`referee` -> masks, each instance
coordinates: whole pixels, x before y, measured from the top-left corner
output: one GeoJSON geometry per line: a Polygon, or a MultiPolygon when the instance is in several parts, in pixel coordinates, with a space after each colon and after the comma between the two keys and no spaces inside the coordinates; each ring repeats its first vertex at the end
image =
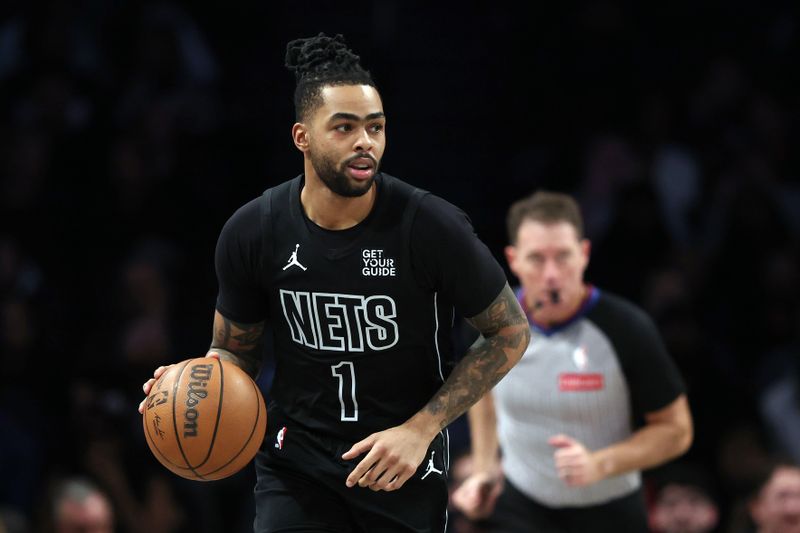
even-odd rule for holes
{"type": "Polygon", "coordinates": [[[577,203],[568,195],[542,191],[513,204],[508,213],[509,246],[504,250],[511,270],[521,283],[516,294],[528,317],[533,339],[520,362],[495,388],[469,411],[472,445],[473,473],[453,494],[453,504],[471,519],[486,519],[491,532],[648,532],[646,510],[641,488],[641,470],[659,465],[686,452],[692,441],[692,422],[683,382],[652,321],[641,309],[626,300],[584,282],[583,276],[589,260],[590,244],[583,236],[583,222],[577,203]]]}

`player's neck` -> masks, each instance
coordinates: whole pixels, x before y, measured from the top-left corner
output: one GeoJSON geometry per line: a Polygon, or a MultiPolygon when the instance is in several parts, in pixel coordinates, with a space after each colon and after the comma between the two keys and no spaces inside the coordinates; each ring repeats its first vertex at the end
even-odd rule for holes
{"type": "Polygon", "coordinates": [[[301,203],[307,217],[317,225],[325,229],[334,230],[342,230],[350,228],[358,224],[368,216],[374,204],[376,196],[376,184],[374,183],[368,192],[358,197],[345,197],[334,193],[315,175],[306,173],[304,186],[301,192],[301,203]]]}

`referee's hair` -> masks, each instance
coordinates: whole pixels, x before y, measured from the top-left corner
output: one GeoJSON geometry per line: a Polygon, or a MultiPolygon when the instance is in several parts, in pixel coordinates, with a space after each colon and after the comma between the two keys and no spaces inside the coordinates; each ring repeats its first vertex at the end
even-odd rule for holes
{"type": "Polygon", "coordinates": [[[563,193],[541,190],[529,196],[514,202],[509,209],[506,219],[509,243],[515,246],[519,228],[525,220],[530,220],[546,224],[552,224],[562,222],[567,222],[575,228],[577,239],[584,239],[584,225],[579,205],[572,196],[563,193]]]}
{"type": "Polygon", "coordinates": [[[346,44],[344,38],[340,33],[331,38],[322,32],[314,37],[292,40],[287,44],[285,66],[295,74],[296,84],[294,99],[296,121],[302,121],[322,105],[321,89],[326,86],[357,85],[367,85],[377,88],[370,73],[361,66],[360,59],[346,44]]]}

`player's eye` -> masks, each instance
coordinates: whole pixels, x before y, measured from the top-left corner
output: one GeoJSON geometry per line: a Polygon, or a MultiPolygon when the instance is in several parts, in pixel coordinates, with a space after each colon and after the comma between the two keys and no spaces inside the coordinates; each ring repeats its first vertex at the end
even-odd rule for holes
{"type": "Polygon", "coordinates": [[[384,125],[380,123],[376,123],[371,126],[370,129],[373,133],[378,133],[384,130],[384,125]]]}
{"type": "Polygon", "coordinates": [[[340,124],[335,126],[334,129],[337,131],[344,133],[349,132],[352,130],[352,126],[350,124],[344,123],[345,124],[340,124]]]}

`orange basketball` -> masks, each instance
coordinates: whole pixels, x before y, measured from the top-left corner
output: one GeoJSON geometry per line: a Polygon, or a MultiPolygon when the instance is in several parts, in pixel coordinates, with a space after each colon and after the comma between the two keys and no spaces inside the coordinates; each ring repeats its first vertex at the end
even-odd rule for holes
{"type": "Polygon", "coordinates": [[[145,403],[143,418],[143,426],[148,446],[159,462],[172,472],[187,479],[205,481],[216,480],[228,477],[239,471],[253,459],[264,438],[267,417],[263,397],[256,384],[244,371],[230,362],[207,357],[186,360],[172,366],[155,382],[145,403]]]}

